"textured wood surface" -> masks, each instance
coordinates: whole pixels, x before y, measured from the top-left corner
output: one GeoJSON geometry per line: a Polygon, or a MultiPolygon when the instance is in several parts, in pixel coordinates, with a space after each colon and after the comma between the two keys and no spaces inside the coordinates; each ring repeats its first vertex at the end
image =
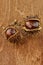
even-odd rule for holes
{"type": "MultiPolygon", "coordinates": [[[[37,15],[35,14],[39,15],[40,19],[41,19],[41,23],[42,29],[38,34],[33,35],[29,37],[27,37],[29,38],[25,40],[24,38],[24,40],[21,45],[21,43],[16,44],[15,42],[14,44],[9,42],[3,38],[3,34],[2,36],[0,35],[0,65],[43,65],[43,0],[0,0],[0,25],[1,27],[1,25],[5,27],[10,23],[16,19],[20,20],[20,22],[23,18],[24,17],[28,15],[31,16],[29,15],[33,14],[37,15]],[[32,5],[33,3],[33,11],[35,12],[32,12],[31,4],[32,5]]],[[[1,31],[3,31],[0,27],[0,33],[1,35],[1,31]]]]}

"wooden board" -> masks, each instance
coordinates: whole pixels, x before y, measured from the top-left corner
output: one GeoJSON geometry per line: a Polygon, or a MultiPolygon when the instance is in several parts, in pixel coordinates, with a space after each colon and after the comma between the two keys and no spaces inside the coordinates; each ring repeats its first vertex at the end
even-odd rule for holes
{"type": "Polygon", "coordinates": [[[24,39],[24,40],[21,45],[21,43],[16,44],[15,42],[14,44],[9,42],[10,41],[4,40],[6,39],[2,36],[5,34],[1,35],[1,32],[3,32],[3,29],[0,27],[0,65],[43,65],[43,0],[0,0],[0,26],[1,26],[2,24],[3,28],[7,26],[9,24],[13,22],[11,21],[15,21],[13,20],[18,19],[20,21],[22,21],[24,16],[25,18],[28,14],[29,16],[34,14],[37,15],[35,14],[39,15],[39,16],[41,20],[40,23],[41,21],[41,25],[42,29],[38,34],[32,35],[29,37],[27,38],[29,39],[24,39]],[[32,6],[33,3],[33,12],[31,7],[32,6]]]}

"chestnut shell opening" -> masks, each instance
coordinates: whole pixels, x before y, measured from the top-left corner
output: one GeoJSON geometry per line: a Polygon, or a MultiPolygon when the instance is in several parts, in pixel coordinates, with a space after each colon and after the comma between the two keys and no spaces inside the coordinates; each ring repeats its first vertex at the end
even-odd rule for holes
{"type": "Polygon", "coordinates": [[[39,22],[41,21],[37,20],[29,20],[25,23],[25,27],[28,29],[34,29],[39,27],[39,22]]]}

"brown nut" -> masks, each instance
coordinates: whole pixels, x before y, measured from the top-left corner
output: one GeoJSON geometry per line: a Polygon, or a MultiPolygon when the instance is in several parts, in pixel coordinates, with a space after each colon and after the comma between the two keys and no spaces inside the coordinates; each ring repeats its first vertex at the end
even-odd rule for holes
{"type": "Polygon", "coordinates": [[[25,26],[27,27],[25,28],[32,29],[40,27],[39,26],[39,22],[36,20],[28,20],[30,21],[26,22],[25,26]]]}
{"type": "Polygon", "coordinates": [[[12,35],[16,33],[16,30],[13,28],[8,28],[5,32],[5,34],[7,38],[7,39],[12,35]]]}

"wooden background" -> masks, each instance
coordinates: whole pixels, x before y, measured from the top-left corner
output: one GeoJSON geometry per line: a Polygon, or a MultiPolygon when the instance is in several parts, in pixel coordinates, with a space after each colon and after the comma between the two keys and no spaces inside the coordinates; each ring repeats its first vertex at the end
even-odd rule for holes
{"type": "MultiPolygon", "coordinates": [[[[29,40],[23,41],[23,42],[22,46],[20,42],[19,44],[14,43],[14,44],[7,41],[3,38],[3,34],[2,36],[0,35],[0,59],[0,65],[43,65],[43,0],[0,0],[0,26],[2,25],[4,27],[5,27],[9,24],[16,19],[17,19],[21,21],[23,19],[23,15],[24,17],[28,15],[35,14],[36,15],[37,14],[38,16],[38,13],[41,20],[40,22],[41,22],[42,29],[39,33],[32,36],[27,39],[29,40]],[[33,3],[33,8],[34,12],[32,14],[32,10],[31,6],[33,3]],[[17,11],[16,9],[17,7],[17,11]]],[[[4,30],[0,27],[0,33],[1,34],[1,32],[4,30]]]]}

